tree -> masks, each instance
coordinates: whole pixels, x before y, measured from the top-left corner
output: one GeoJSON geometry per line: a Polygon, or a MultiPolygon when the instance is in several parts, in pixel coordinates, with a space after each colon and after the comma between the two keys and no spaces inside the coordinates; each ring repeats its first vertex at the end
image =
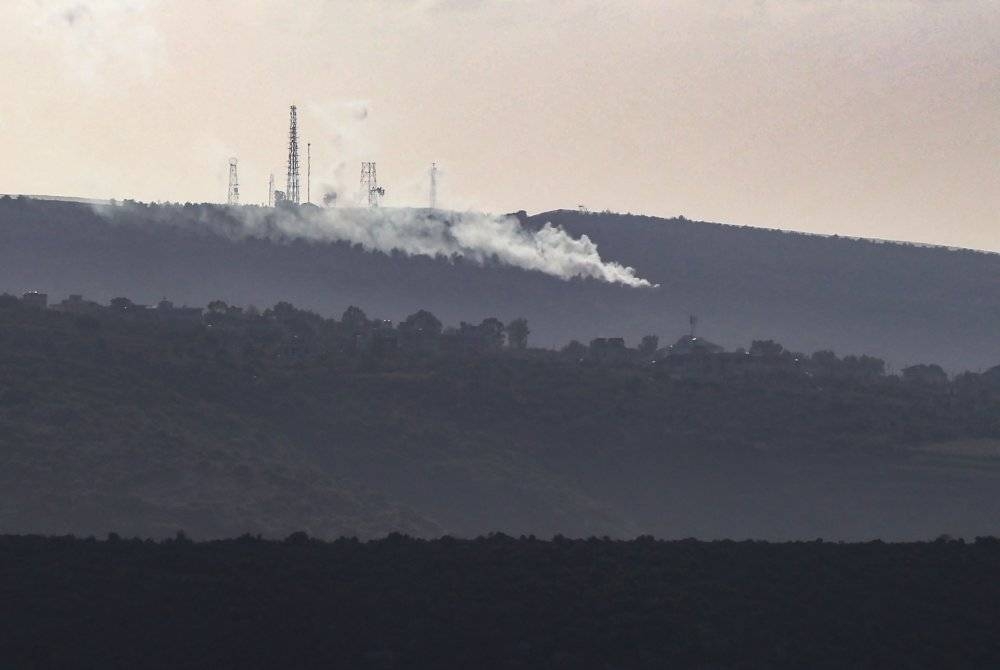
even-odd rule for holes
{"type": "Polygon", "coordinates": [[[638,351],[645,356],[652,356],[659,349],[659,339],[657,335],[651,334],[643,337],[639,346],[638,351]]]}
{"type": "Polygon", "coordinates": [[[751,356],[772,357],[777,357],[781,355],[784,350],[783,346],[776,342],[770,339],[768,340],[754,340],[751,344],[749,352],[751,356]]]}
{"type": "Polygon", "coordinates": [[[569,358],[576,360],[584,358],[588,352],[588,348],[583,344],[577,340],[572,340],[561,349],[561,353],[569,358]]]}
{"type": "Polygon", "coordinates": [[[350,332],[360,332],[366,329],[370,322],[364,311],[357,307],[352,305],[346,309],[341,318],[341,322],[346,329],[350,332]]]}
{"type": "Polygon", "coordinates": [[[935,364],[918,364],[907,367],[902,370],[902,376],[904,380],[915,383],[932,384],[946,384],[948,380],[947,373],[939,366],[935,364]]]}
{"type": "Polygon", "coordinates": [[[434,335],[440,335],[442,331],[442,323],[437,317],[427,310],[419,310],[419,311],[406,317],[404,321],[399,324],[399,331],[406,333],[420,333],[434,335]]]}
{"type": "Polygon", "coordinates": [[[511,321],[506,328],[509,345],[513,348],[520,349],[527,349],[528,339],[530,331],[527,320],[522,316],[511,321]]]}
{"type": "Polygon", "coordinates": [[[221,300],[214,300],[207,304],[207,309],[210,314],[225,314],[228,310],[228,305],[225,301],[221,300]]]}
{"type": "Polygon", "coordinates": [[[494,317],[488,317],[482,321],[478,327],[483,344],[487,349],[501,349],[504,343],[505,329],[504,324],[498,319],[494,317]]]}
{"type": "Polygon", "coordinates": [[[280,321],[290,319],[297,315],[298,311],[292,303],[285,301],[280,301],[272,307],[270,311],[274,318],[280,321]]]}

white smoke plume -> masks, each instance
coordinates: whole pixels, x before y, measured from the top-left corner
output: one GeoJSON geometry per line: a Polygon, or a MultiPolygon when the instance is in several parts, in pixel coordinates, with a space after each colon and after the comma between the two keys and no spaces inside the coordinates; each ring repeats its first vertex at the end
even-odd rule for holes
{"type": "Polygon", "coordinates": [[[228,208],[208,205],[162,206],[130,203],[123,207],[95,206],[97,212],[116,223],[127,224],[152,223],[169,226],[196,226],[202,231],[238,238],[257,237],[281,242],[303,240],[352,243],[370,251],[432,257],[461,258],[482,264],[497,263],[547,274],[561,279],[586,278],[633,287],[653,287],[658,286],[638,276],[633,268],[602,259],[596,244],[585,235],[575,238],[563,229],[547,223],[537,230],[524,227],[517,218],[477,212],[453,212],[423,209],[385,208],[321,208],[313,206],[269,208],[250,206],[228,208]]]}
{"type": "Polygon", "coordinates": [[[430,212],[424,209],[332,209],[306,208],[295,214],[283,212],[273,218],[262,215],[262,211],[250,209],[243,218],[253,234],[265,233],[274,225],[281,234],[295,238],[348,241],[369,250],[402,252],[410,255],[456,257],[483,263],[493,261],[528,270],[539,271],[562,279],[589,278],[636,287],[651,287],[651,282],[637,276],[633,268],[602,259],[596,244],[585,235],[576,239],[564,230],[547,223],[537,231],[524,228],[516,218],[473,212],[430,212]]]}

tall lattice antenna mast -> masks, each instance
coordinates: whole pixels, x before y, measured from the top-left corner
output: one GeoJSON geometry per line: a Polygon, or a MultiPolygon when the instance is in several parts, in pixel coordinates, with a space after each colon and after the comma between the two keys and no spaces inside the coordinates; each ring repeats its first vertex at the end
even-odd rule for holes
{"type": "Polygon", "coordinates": [[[273,207],[275,203],[274,200],[275,186],[274,175],[272,172],[269,176],[268,185],[267,207],[273,207]]]}
{"type": "Polygon", "coordinates": [[[239,186],[238,181],[237,158],[233,157],[229,159],[229,182],[227,202],[228,205],[239,205],[239,186]]]}
{"type": "Polygon", "coordinates": [[[307,143],[307,195],[306,202],[311,204],[311,143],[307,143]]]}
{"type": "Polygon", "coordinates": [[[289,143],[287,168],[286,187],[285,195],[287,200],[295,204],[300,204],[299,178],[298,136],[297,129],[297,108],[293,104],[290,109],[289,143]]]}
{"type": "Polygon", "coordinates": [[[360,181],[361,193],[362,198],[367,197],[367,203],[370,208],[376,208],[380,206],[382,197],[385,193],[385,189],[378,185],[375,162],[362,162],[361,167],[361,177],[360,181]]]}
{"type": "Polygon", "coordinates": [[[430,171],[430,182],[429,205],[430,209],[436,209],[437,203],[437,168],[436,163],[432,163],[430,171]]]}

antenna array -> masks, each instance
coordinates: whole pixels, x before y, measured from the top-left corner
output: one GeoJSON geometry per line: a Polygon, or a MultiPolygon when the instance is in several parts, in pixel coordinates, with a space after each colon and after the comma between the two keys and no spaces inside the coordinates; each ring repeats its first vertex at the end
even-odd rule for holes
{"type": "Polygon", "coordinates": [[[239,186],[238,181],[237,158],[234,157],[229,159],[229,182],[227,202],[228,205],[239,205],[239,186]]]}
{"type": "Polygon", "coordinates": [[[430,209],[436,209],[437,203],[437,168],[436,163],[432,163],[430,171],[430,182],[429,205],[430,209]]]}
{"type": "Polygon", "coordinates": [[[362,162],[360,183],[362,198],[367,197],[367,203],[369,208],[376,208],[380,206],[381,200],[385,193],[385,189],[379,186],[377,181],[376,162],[362,162]]]}
{"type": "Polygon", "coordinates": [[[289,141],[285,198],[296,205],[300,203],[299,178],[298,138],[297,127],[297,109],[295,105],[291,105],[290,112],[289,141]]]}

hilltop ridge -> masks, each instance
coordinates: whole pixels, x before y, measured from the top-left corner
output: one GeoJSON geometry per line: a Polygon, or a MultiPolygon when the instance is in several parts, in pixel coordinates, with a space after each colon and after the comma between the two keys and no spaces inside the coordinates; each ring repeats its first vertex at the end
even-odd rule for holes
{"type": "Polygon", "coordinates": [[[865,353],[882,357],[894,368],[933,359],[952,371],[985,369],[1000,359],[1000,296],[993,290],[1000,275],[1000,256],[980,252],[790,233],[686,220],[560,210],[520,218],[530,227],[549,222],[596,241],[602,258],[635,267],[639,274],[662,286],[657,289],[635,289],[588,280],[563,280],[490,262],[483,267],[471,261],[369,252],[345,242],[273,241],[254,237],[235,239],[199,228],[199,216],[227,217],[225,207],[165,205],[120,207],[113,224],[90,206],[71,202],[0,199],[0,290],[17,293],[34,288],[60,297],[76,292],[103,301],[122,294],[150,304],[167,295],[181,303],[204,304],[220,296],[237,304],[271,304],[283,299],[330,316],[353,304],[363,304],[374,313],[396,319],[424,307],[450,323],[474,315],[494,315],[504,320],[525,315],[533,325],[535,343],[559,347],[571,338],[624,337],[632,343],[653,332],[670,341],[687,331],[688,314],[698,314],[703,334],[729,348],[754,339],[778,339],[794,350],[832,349],[841,354],[865,353]],[[159,217],[173,217],[177,225],[152,225],[150,213],[155,207],[159,217]]]}

